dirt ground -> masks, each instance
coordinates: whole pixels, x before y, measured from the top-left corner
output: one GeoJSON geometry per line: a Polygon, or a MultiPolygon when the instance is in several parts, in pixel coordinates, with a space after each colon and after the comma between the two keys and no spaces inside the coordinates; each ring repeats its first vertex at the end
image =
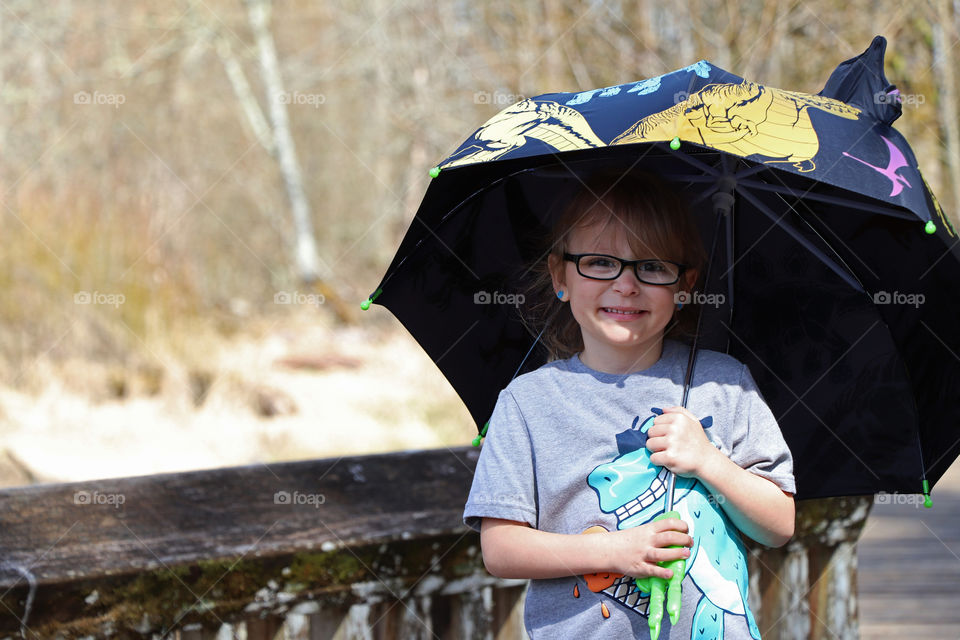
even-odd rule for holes
{"type": "Polygon", "coordinates": [[[110,379],[83,387],[76,378],[97,378],[94,364],[54,365],[37,361],[45,382],[38,393],[0,387],[0,486],[84,480],[249,464],[466,444],[475,436],[475,427],[459,398],[419,346],[398,324],[386,330],[369,328],[330,329],[308,318],[288,318],[219,345],[201,375],[170,365],[158,392],[150,393],[141,389],[143,383],[121,385],[131,388],[118,398],[100,390],[110,379]]]}

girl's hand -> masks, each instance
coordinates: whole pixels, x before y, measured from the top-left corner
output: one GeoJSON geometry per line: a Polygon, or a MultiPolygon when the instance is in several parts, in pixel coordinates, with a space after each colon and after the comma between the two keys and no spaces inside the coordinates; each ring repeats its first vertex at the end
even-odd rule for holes
{"type": "Polygon", "coordinates": [[[663,413],[655,418],[653,424],[648,430],[646,446],[651,453],[650,459],[653,464],[665,467],[678,475],[689,477],[694,476],[699,477],[704,466],[719,453],[715,446],[708,439],[698,418],[684,407],[671,407],[663,409],[663,413]]]}
{"type": "Polygon", "coordinates": [[[688,558],[694,540],[686,533],[688,529],[686,522],[675,518],[668,518],[622,530],[607,532],[608,542],[614,569],[618,573],[637,578],[653,576],[670,579],[673,572],[656,564],[662,561],[688,558]]]}

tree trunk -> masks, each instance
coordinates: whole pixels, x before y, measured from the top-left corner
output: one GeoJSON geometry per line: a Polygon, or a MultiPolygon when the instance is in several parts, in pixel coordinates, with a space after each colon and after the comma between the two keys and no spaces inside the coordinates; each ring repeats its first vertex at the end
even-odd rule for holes
{"type": "Polygon", "coordinates": [[[319,258],[313,232],[310,209],[303,187],[301,172],[290,128],[286,105],[290,98],[285,92],[279,69],[275,44],[269,28],[270,10],[270,0],[246,0],[249,23],[256,40],[262,78],[267,97],[269,115],[274,137],[274,146],[291,207],[295,231],[295,263],[300,280],[310,285],[320,278],[319,258]]]}
{"type": "Polygon", "coordinates": [[[949,58],[952,45],[955,41],[954,21],[949,0],[938,0],[933,23],[933,54],[940,118],[946,139],[944,152],[953,201],[951,204],[954,209],[960,205],[960,129],[957,122],[957,99],[954,67],[949,58]]]}

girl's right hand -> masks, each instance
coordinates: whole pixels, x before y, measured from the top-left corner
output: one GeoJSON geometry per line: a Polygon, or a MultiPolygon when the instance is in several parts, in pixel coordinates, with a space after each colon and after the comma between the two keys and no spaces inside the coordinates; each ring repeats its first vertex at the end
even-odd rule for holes
{"type": "Polygon", "coordinates": [[[688,558],[694,540],[687,534],[688,526],[684,521],[672,517],[661,520],[622,530],[612,531],[607,534],[612,565],[611,570],[636,578],[654,576],[669,579],[673,571],[659,566],[658,562],[688,558]]]}

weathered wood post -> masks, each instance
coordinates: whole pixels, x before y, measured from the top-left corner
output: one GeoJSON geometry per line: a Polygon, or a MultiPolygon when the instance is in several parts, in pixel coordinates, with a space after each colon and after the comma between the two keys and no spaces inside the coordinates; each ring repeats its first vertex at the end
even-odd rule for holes
{"type": "Polygon", "coordinates": [[[794,537],[783,548],[773,549],[750,543],[751,605],[758,617],[758,625],[762,632],[770,637],[786,640],[859,639],[857,597],[857,566],[856,543],[862,532],[873,502],[873,496],[846,497],[798,501],[796,531],[794,537]]]}

